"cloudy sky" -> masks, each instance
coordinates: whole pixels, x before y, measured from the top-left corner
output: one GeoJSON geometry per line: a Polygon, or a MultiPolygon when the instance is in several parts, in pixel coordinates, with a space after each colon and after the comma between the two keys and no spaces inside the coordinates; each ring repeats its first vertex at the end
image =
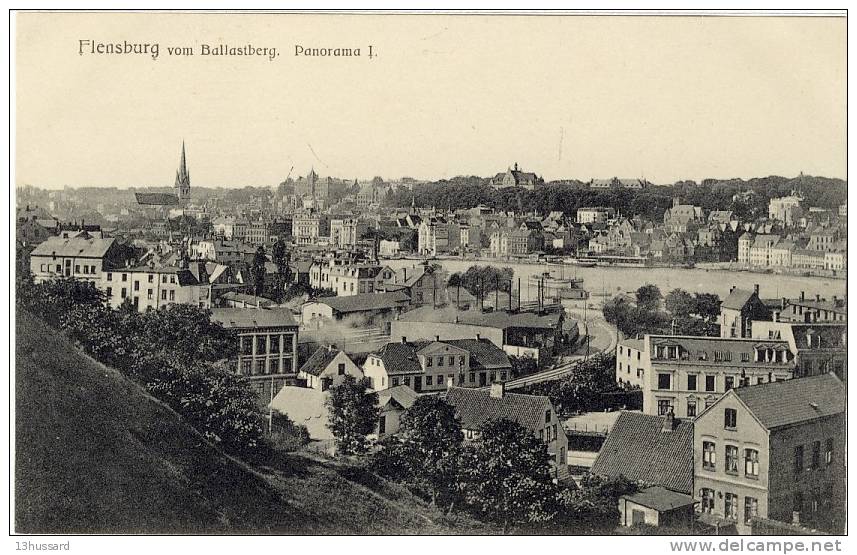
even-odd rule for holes
{"type": "Polygon", "coordinates": [[[771,17],[652,17],[186,14],[27,14],[16,15],[16,183],[50,187],[69,185],[119,186],[172,185],[183,139],[186,143],[193,186],[271,185],[314,168],[319,174],[355,178],[414,176],[433,179],[463,174],[492,175],[515,163],[546,178],[643,177],[660,184],[688,178],[807,174],[846,177],[846,22],[845,18],[771,17]],[[159,43],[159,57],[79,54],[79,41],[159,43]],[[201,56],[202,44],[278,48],[278,58],[201,56]],[[296,44],[308,48],[360,48],[362,57],[295,57],[296,44]],[[167,46],[192,46],[195,56],[170,56],[167,46]],[[367,57],[370,43],[378,57],[367,57]]]}

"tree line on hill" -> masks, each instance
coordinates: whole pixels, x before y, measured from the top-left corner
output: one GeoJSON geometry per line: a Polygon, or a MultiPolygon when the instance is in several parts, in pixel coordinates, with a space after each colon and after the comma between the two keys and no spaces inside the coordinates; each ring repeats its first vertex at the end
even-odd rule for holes
{"type": "Polygon", "coordinates": [[[582,182],[550,182],[531,191],[517,187],[498,189],[490,186],[490,179],[473,176],[460,176],[455,178],[414,185],[413,190],[400,188],[390,192],[384,200],[384,205],[392,207],[408,207],[412,201],[420,208],[467,209],[483,205],[502,211],[533,212],[546,214],[552,211],[560,211],[573,215],[579,207],[594,206],[610,207],[629,217],[636,215],[654,221],[662,221],[664,213],[672,204],[674,197],[678,197],[682,203],[700,206],[707,212],[714,210],[732,210],[742,221],[767,216],[768,200],[798,191],[815,206],[833,210],[847,201],[847,183],[840,179],[806,176],[791,178],[772,176],[744,180],[740,179],[719,180],[707,179],[699,183],[692,181],[681,181],[671,186],[651,186],[640,190],[623,189],[592,189],[582,182]]]}

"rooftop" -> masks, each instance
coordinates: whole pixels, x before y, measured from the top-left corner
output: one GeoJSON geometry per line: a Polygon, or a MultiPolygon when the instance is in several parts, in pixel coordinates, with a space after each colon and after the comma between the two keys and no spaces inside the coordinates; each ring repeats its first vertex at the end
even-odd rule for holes
{"type": "Polygon", "coordinates": [[[83,234],[70,238],[54,237],[50,237],[40,244],[31,252],[31,256],[47,256],[70,257],[93,258],[103,258],[114,243],[114,238],[101,239],[92,237],[87,234],[83,234]]]}
{"type": "Polygon", "coordinates": [[[659,512],[666,512],[678,508],[694,505],[696,502],[693,497],[684,494],[671,491],[661,486],[653,486],[633,494],[623,495],[622,498],[642,506],[653,509],[659,512]]]}
{"type": "Polygon", "coordinates": [[[673,491],[689,494],[693,494],[693,422],[676,420],[673,431],[664,431],[665,417],[623,411],[617,419],[604,444],[591,470],[593,474],[607,476],[623,476],[627,478],[665,487],[673,491]]]}
{"type": "Polygon", "coordinates": [[[811,420],[844,413],[846,405],[846,396],[845,385],[832,373],[823,375],[773,382],[734,389],[735,394],[764,426],[769,429],[796,424],[811,420]]]}
{"type": "Polygon", "coordinates": [[[479,389],[450,387],[446,393],[444,400],[455,408],[464,429],[476,430],[485,423],[492,420],[506,419],[517,422],[526,428],[534,431],[544,428],[544,412],[553,408],[547,396],[539,396],[510,393],[506,393],[501,397],[491,397],[489,389],[479,389]]]}
{"type": "Polygon", "coordinates": [[[226,329],[245,329],[275,327],[298,327],[289,309],[283,308],[216,308],[212,310],[211,320],[219,323],[226,329]]]}
{"type": "Polygon", "coordinates": [[[399,291],[386,293],[370,293],[347,296],[337,296],[317,298],[309,302],[324,304],[330,307],[335,311],[341,313],[357,312],[375,310],[393,309],[404,305],[408,303],[410,299],[406,293],[399,291]]]}
{"type": "Polygon", "coordinates": [[[533,312],[507,312],[503,311],[483,312],[473,310],[467,311],[460,311],[453,307],[438,309],[429,306],[425,306],[405,313],[400,317],[400,321],[416,322],[454,323],[503,329],[516,327],[525,328],[552,329],[558,325],[561,313],[551,313],[540,315],[533,312]]]}

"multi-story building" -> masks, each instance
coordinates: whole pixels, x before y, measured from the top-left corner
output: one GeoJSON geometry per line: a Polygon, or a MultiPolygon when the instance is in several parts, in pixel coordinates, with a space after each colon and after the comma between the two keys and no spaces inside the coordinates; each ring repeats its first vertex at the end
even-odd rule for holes
{"type": "Polygon", "coordinates": [[[97,286],[101,281],[103,271],[125,265],[126,259],[122,251],[113,238],[104,239],[92,237],[87,231],[72,237],[49,237],[39,244],[30,254],[30,270],[35,282],[61,278],[72,278],[87,281],[97,286]]]}
{"type": "Polygon", "coordinates": [[[776,255],[772,252],[780,241],[780,235],[760,234],[755,237],[749,252],[749,264],[752,266],[759,266],[764,267],[773,266],[776,260],[776,255]]]}
{"type": "Polygon", "coordinates": [[[834,533],[842,533],[845,515],[845,387],[833,373],[817,376],[739,388],[730,391],[695,419],[693,454],[695,495],[702,511],[733,522],[739,533],[750,533],[752,520],[756,517],[804,525],[834,533]]]}
{"type": "Polygon", "coordinates": [[[330,227],[330,222],[328,217],[313,211],[305,211],[295,215],[293,219],[293,234],[296,245],[305,245],[318,244],[320,237],[329,237],[330,227]]]}
{"type": "Polygon", "coordinates": [[[791,195],[786,197],[774,198],[769,201],[769,206],[768,215],[770,219],[781,221],[788,227],[795,226],[803,213],[800,205],[804,200],[800,197],[795,195],[791,195]]]}
{"type": "Polygon", "coordinates": [[[511,363],[505,352],[486,339],[456,339],[442,340],[437,335],[433,341],[408,342],[405,337],[399,342],[388,343],[379,350],[368,355],[363,370],[375,391],[406,384],[418,393],[445,391],[450,383],[462,387],[482,387],[497,382],[503,382],[511,378],[511,363]]]}
{"type": "Polygon", "coordinates": [[[484,424],[492,420],[505,419],[517,422],[530,431],[547,445],[547,449],[551,459],[551,469],[554,479],[561,480],[568,477],[567,451],[568,441],[561,423],[548,396],[541,396],[506,393],[504,384],[499,382],[491,385],[490,389],[476,389],[456,387],[450,387],[445,396],[446,402],[453,406],[460,420],[466,441],[477,439],[484,424]]]}
{"type": "Polygon", "coordinates": [[[293,318],[289,309],[273,308],[269,309],[249,308],[214,308],[212,312],[211,319],[234,333],[237,338],[237,351],[230,359],[230,365],[235,372],[245,377],[266,403],[270,396],[271,386],[276,391],[296,377],[298,373],[297,357],[298,345],[298,325],[293,318]]]}
{"type": "Polygon", "coordinates": [[[737,260],[739,264],[746,265],[750,265],[750,252],[754,239],[753,235],[748,232],[744,232],[738,239],[738,256],[737,260]]]}
{"type": "Polygon", "coordinates": [[[694,227],[704,224],[703,211],[701,207],[690,205],[682,205],[678,198],[674,198],[672,207],[666,210],[664,217],[664,228],[667,233],[683,233],[693,230],[694,227]]]}
{"type": "Polygon", "coordinates": [[[825,252],[824,267],[827,270],[838,271],[847,270],[847,251],[843,249],[830,252],[825,252]]]}
{"type": "Polygon", "coordinates": [[[807,323],[840,322],[845,322],[847,318],[847,310],[846,299],[833,296],[831,301],[818,294],[814,297],[807,297],[802,290],[799,298],[793,299],[782,299],[774,320],[782,321],[807,323]]]}
{"type": "Polygon", "coordinates": [[[693,418],[726,392],[738,386],[785,380],[794,377],[794,356],[785,340],[733,339],[693,336],[646,335],[641,344],[620,342],[620,347],[638,352],[640,358],[632,365],[619,370],[620,360],[627,365],[628,360],[617,357],[616,375],[626,379],[632,376],[635,370],[639,371],[643,396],[643,410],[645,414],[664,415],[672,411],[676,416],[693,418]]]}
{"type": "Polygon", "coordinates": [[[267,245],[269,242],[269,222],[262,219],[249,221],[247,224],[244,240],[253,245],[267,245]]]}
{"type": "Polygon", "coordinates": [[[773,311],[759,298],[759,287],[757,283],[752,291],[743,290],[733,286],[727,298],[721,303],[719,320],[720,328],[720,336],[724,338],[747,338],[752,337],[752,322],[759,320],[771,320],[773,311]]]}
{"type": "Polygon", "coordinates": [[[192,244],[190,254],[191,258],[196,259],[211,260],[226,265],[243,263],[248,252],[252,252],[252,246],[249,250],[248,245],[240,241],[233,241],[217,239],[205,239],[192,244]]]}
{"type": "Polygon", "coordinates": [[[834,372],[841,380],[848,380],[845,371],[847,364],[847,326],[844,322],[834,323],[810,323],[759,321],[753,323],[753,338],[767,340],[786,340],[795,359],[795,377],[803,377],[834,372]]]}
{"type": "Polygon", "coordinates": [[[424,219],[423,219],[418,230],[418,253],[421,255],[433,256],[439,253],[449,252],[454,245],[458,243],[459,235],[450,236],[450,226],[448,221],[443,217],[438,216],[424,219]]]}
{"type": "Polygon", "coordinates": [[[508,255],[517,256],[524,256],[543,249],[544,241],[544,236],[539,230],[522,227],[512,231],[508,236],[508,245],[507,247],[508,255]]]}
{"type": "Polygon", "coordinates": [[[532,191],[538,185],[544,184],[544,180],[532,172],[524,172],[519,170],[517,162],[513,168],[508,168],[506,172],[502,172],[495,175],[491,182],[491,186],[498,188],[521,187],[532,191]]]}
{"type": "Polygon", "coordinates": [[[603,207],[580,207],[576,213],[576,223],[580,224],[599,223],[605,223],[615,217],[615,211],[613,208],[603,207]]]}
{"type": "Polygon", "coordinates": [[[205,262],[192,262],[185,268],[173,266],[156,267],[144,266],[111,269],[103,272],[97,285],[106,295],[108,303],[115,308],[128,300],[140,313],[150,308],[155,309],[172,304],[187,304],[204,308],[211,308],[211,286],[205,262]]]}
{"type": "Polygon", "coordinates": [[[317,288],[331,289],[339,296],[355,295],[375,292],[378,288],[378,277],[384,267],[373,264],[337,264],[333,261],[315,262],[310,269],[310,286],[317,288]]]}
{"type": "Polygon", "coordinates": [[[340,248],[344,248],[353,247],[357,245],[359,238],[359,227],[357,218],[349,217],[340,217],[330,219],[330,229],[331,245],[340,248]]]}

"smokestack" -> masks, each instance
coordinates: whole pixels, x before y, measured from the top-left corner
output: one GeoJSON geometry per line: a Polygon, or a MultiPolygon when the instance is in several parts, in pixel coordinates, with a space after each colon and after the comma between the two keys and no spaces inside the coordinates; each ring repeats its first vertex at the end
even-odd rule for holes
{"type": "Polygon", "coordinates": [[[403,343],[403,344],[407,342],[406,336],[402,336],[401,339],[401,343],[403,343]]]}
{"type": "Polygon", "coordinates": [[[816,296],[816,301],[819,302],[821,301],[821,295],[817,293],[816,296]]]}
{"type": "Polygon", "coordinates": [[[440,337],[441,336],[437,335],[435,337],[436,342],[440,342],[440,337]]]}
{"type": "Polygon", "coordinates": [[[481,335],[482,334],[478,333],[476,335],[476,341],[481,340],[481,335]]]}
{"type": "Polygon", "coordinates": [[[802,291],[800,293],[800,301],[804,301],[805,299],[805,293],[806,292],[802,291]]]}
{"type": "Polygon", "coordinates": [[[490,392],[489,394],[490,398],[501,399],[504,397],[505,391],[505,384],[502,382],[493,382],[490,387],[490,392]]]}

